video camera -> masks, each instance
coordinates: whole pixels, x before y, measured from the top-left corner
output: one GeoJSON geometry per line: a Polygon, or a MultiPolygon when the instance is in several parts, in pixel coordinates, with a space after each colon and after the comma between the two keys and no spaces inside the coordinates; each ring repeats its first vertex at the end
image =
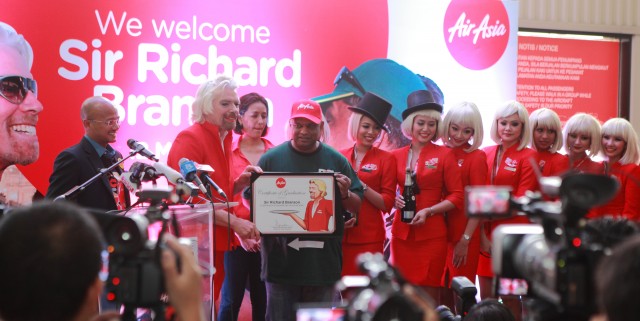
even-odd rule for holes
{"type": "Polygon", "coordinates": [[[528,320],[588,320],[595,310],[593,275],[597,262],[603,253],[603,247],[596,244],[587,244],[584,240],[585,215],[592,207],[603,204],[612,199],[619,187],[616,180],[608,176],[588,174],[571,174],[564,177],[546,177],[540,179],[541,190],[546,194],[546,198],[540,193],[528,193],[524,197],[512,198],[510,187],[497,186],[467,187],[465,195],[467,215],[491,218],[502,218],[512,216],[514,212],[524,213],[534,222],[539,224],[501,225],[493,231],[492,248],[492,262],[498,295],[522,295],[527,294],[528,298],[525,302],[528,320]],[[556,197],[560,197],[555,202],[547,199],[556,197]]]}
{"type": "Polygon", "coordinates": [[[145,213],[126,216],[92,212],[100,225],[107,243],[109,277],[106,281],[107,300],[124,305],[123,321],[136,320],[136,308],[149,308],[155,312],[155,320],[165,320],[165,307],[168,301],[165,295],[164,280],[160,260],[163,247],[160,241],[164,233],[169,231],[169,223],[172,218],[174,234],[177,228],[175,217],[170,217],[165,200],[171,196],[171,189],[157,189],[143,191],[139,194],[140,198],[151,203],[145,213]],[[161,228],[156,241],[150,240],[148,230],[149,226],[157,222],[161,222],[161,228]]]}

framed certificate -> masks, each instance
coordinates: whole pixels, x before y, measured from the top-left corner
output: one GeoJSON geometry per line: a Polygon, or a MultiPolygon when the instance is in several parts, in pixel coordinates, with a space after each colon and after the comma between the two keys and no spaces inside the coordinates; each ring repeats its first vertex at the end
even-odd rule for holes
{"type": "Polygon", "coordinates": [[[260,232],[264,234],[329,234],[334,232],[336,227],[335,216],[335,190],[334,186],[335,180],[333,173],[264,173],[252,182],[251,208],[253,221],[260,232]]]}

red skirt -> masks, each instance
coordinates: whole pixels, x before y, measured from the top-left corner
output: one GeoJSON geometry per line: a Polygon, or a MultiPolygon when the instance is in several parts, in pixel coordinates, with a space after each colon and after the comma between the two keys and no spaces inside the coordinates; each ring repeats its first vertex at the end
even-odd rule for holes
{"type": "Polygon", "coordinates": [[[343,261],[342,276],[349,275],[365,275],[360,270],[356,262],[358,255],[368,252],[373,253],[383,253],[383,246],[384,240],[378,241],[380,242],[357,244],[343,243],[342,247],[343,251],[343,261]]]}
{"type": "Polygon", "coordinates": [[[421,241],[403,240],[392,236],[390,244],[390,261],[399,271],[404,278],[413,284],[421,286],[439,287],[441,283],[441,278],[444,270],[447,250],[447,240],[446,235],[443,237],[421,241]]]}
{"type": "MultiPolygon", "coordinates": [[[[507,224],[532,224],[526,216],[516,216],[511,218],[493,221],[486,222],[484,223],[485,231],[489,240],[492,240],[492,234],[496,227],[500,225],[507,224]]],[[[494,275],[492,267],[492,261],[491,257],[486,256],[482,255],[479,259],[477,273],[478,276],[489,277],[493,277],[494,275]]]]}
{"type": "Polygon", "coordinates": [[[471,282],[475,283],[476,275],[480,254],[480,238],[478,233],[474,233],[474,235],[469,242],[466,261],[467,263],[457,268],[453,267],[453,254],[454,248],[457,242],[448,244],[448,248],[445,271],[442,278],[442,286],[450,287],[453,277],[460,276],[467,277],[471,282]]]}

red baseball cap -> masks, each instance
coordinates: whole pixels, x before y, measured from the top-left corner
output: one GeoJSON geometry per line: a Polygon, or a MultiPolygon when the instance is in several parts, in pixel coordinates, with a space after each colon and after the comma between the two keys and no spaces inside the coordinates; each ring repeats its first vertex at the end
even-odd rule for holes
{"type": "Polygon", "coordinates": [[[322,111],[320,106],[317,102],[310,100],[302,100],[295,102],[292,106],[291,115],[290,119],[297,118],[305,118],[315,123],[316,124],[320,124],[322,121],[322,111]]]}

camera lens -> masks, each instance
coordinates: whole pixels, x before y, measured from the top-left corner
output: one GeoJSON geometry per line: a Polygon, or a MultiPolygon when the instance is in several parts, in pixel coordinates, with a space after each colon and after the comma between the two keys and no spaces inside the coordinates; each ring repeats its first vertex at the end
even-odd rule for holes
{"type": "Polygon", "coordinates": [[[112,254],[117,255],[122,255],[127,256],[134,255],[144,248],[144,243],[146,239],[146,220],[143,216],[135,215],[130,217],[120,217],[112,222],[106,232],[106,238],[109,245],[113,246],[112,254]]]}

